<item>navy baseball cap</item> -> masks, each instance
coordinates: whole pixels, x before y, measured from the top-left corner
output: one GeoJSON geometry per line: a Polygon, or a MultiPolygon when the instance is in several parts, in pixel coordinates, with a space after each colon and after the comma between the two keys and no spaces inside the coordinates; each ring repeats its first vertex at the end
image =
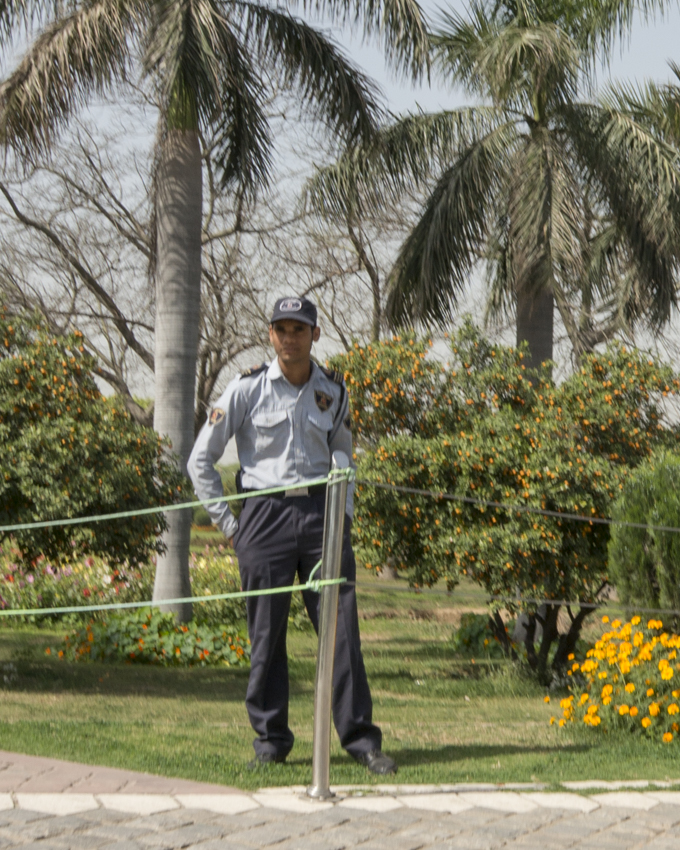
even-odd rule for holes
{"type": "Polygon", "coordinates": [[[297,320],[309,325],[315,327],[317,323],[317,308],[311,301],[303,297],[285,297],[276,301],[270,324],[284,320],[297,320]]]}

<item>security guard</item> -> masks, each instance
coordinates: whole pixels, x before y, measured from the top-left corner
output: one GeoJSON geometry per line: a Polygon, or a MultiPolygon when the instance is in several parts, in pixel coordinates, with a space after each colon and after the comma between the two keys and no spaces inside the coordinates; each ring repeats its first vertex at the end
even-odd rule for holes
{"type": "MultiPolygon", "coordinates": [[[[310,358],[312,344],[320,338],[315,304],[305,298],[286,297],[276,302],[268,333],[277,356],[271,363],[249,370],[230,383],[211,412],[197,440],[187,466],[198,497],[205,500],[224,494],[216,466],[230,437],[235,436],[241,468],[240,483],[243,492],[279,487],[288,488],[278,495],[247,498],[238,523],[225,503],[207,506],[212,519],[232,543],[237,554],[243,589],[251,590],[292,585],[296,573],[304,584],[321,556],[325,505],[325,485],[307,487],[303,482],[327,476],[333,451],[340,450],[352,457],[348,398],[342,375],[317,366],[310,358]]],[[[289,686],[286,636],[290,597],[289,593],[247,598],[248,629],[251,642],[251,669],[246,699],[250,722],[258,736],[253,742],[256,758],[249,766],[285,761],[295,739],[288,725],[289,686]]],[[[343,748],[375,774],[396,773],[396,763],[381,752],[381,730],[372,723],[372,702],[361,651],[354,585],[341,585],[338,618],[333,687],[333,718],[343,748]]],[[[353,505],[353,484],[348,488],[341,574],[354,583],[356,567],[349,536],[353,505]]],[[[307,590],[303,595],[308,614],[318,633],[318,594],[307,590]]]]}

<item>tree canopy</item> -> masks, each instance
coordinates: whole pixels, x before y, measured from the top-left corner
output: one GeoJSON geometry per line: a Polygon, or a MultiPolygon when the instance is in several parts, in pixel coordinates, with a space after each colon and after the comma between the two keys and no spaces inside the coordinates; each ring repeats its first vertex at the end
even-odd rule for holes
{"type": "MultiPolygon", "coordinates": [[[[63,519],[160,506],[190,499],[189,491],[173,459],[167,456],[167,448],[153,430],[133,422],[120,400],[103,398],[91,374],[96,362],[83,346],[82,335],[77,332],[57,338],[34,316],[0,316],[0,526],[63,519]]],[[[58,562],[82,555],[104,555],[111,564],[134,564],[147,562],[153,553],[162,552],[161,534],[167,525],[163,514],[158,513],[121,520],[0,533],[0,538],[10,538],[17,557],[29,562],[41,555],[58,562]]]]}

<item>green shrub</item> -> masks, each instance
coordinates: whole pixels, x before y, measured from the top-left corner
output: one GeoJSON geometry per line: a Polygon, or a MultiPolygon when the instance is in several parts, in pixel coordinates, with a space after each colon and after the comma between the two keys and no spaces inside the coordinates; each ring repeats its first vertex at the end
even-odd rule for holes
{"type": "MultiPolygon", "coordinates": [[[[140,609],[106,614],[106,619],[90,621],[85,628],[73,631],[64,638],[64,648],[57,651],[58,657],[74,661],[118,661],[176,666],[243,666],[248,664],[250,655],[249,640],[232,625],[217,626],[195,621],[185,625],[178,624],[173,613],[162,613],[156,609],[140,609]]],[[[46,653],[54,654],[50,647],[46,653]]]]}
{"type": "MultiPolygon", "coordinates": [[[[655,608],[680,609],[680,534],[646,528],[637,528],[615,524],[612,528],[609,546],[609,573],[621,600],[626,604],[655,608]]],[[[680,527],[680,456],[667,451],[656,452],[629,477],[613,509],[613,518],[621,522],[656,525],[676,528],[680,527]]]]}
{"type": "Polygon", "coordinates": [[[578,370],[557,386],[547,372],[529,381],[524,363],[525,351],[494,344],[469,323],[453,338],[451,363],[444,365],[427,356],[427,344],[406,336],[355,349],[333,360],[333,366],[345,373],[352,411],[352,426],[359,443],[354,535],[358,558],[370,567],[392,561],[416,585],[432,585],[441,580],[452,590],[464,575],[481,585],[497,605],[528,616],[530,635],[538,621],[538,605],[521,598],[554,600],[541,616],[542,641],[525,641],[528,663],[545,680],[564,667],[578,640],[581,627],[591,608],[581,608],[570,620],[569,632],[560,635],[556,624],[562,599],[594,602],[608,578],[609,525],[561,518],[564,513],[596,518],[607,517],[630,472],[658,449],[678,446],[680,427],[667,416],[665,398],[680,391],[678,375],[642,352],[614,344],[603,353],[585,356],[578,370]],[[371,482],[453,495],[452,500],[370,486],[371,482]]]}
{"type": "MultiPolygon", "coordinates": [[[[461,617],[460,625],[454,632],[452,636],[452,649],[458,654],[466,657],[498,659],[506,657],[506,652],[501,643],[488,614],[465,613],[461,617]]],[[[510,642],[507,627],[504,626],[508,642],[510,642]]]]}
{"type": "MultiPolygon", "coordinates": [[[[37,317],[23,316],[7,317],[0,306],[0,525],[87,516],[153,507],[189,499],[190,490],[174,459],[168,456],[167,445],[153,430],[135,423],[119,402],[102,398],[93,377],[96,361],[85,349],[83,335],[77,332],[61,337],[53,336],[37,317]]],[[[74,556],[101,556],[117,566],[146,563],[153,553],[162,551],[161,535],[167,526],[163,513],[156,513],[113,521],[12,532],[13,548],[29,567],[42,554],[52,563],[73,561],[74,556]]],[[[0,542],[8,536],[0,532],[0,542]]]]}

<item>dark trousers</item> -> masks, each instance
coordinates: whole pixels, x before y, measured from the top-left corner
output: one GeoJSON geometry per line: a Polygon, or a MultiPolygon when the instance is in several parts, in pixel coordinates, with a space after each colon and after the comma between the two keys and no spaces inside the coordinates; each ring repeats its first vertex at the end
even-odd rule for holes
{"type": "MultiPolygon", "coordinates": [[[[234,542],[244,591],[292,585],[296,572],[303,584],[321,557],[324,519],[325,494],[317,493],[309,496],[284,499],[268,497],[251,497],[245,501],[234,542]]],[[[286,641],[290,593],[247,598],[248,631],[251,643],[251,669],[246,699],[246,704],[251,724],[257,735],[253,745],[257,754],[269,753],[285,757],[293,747],[294,736],[288,725],[289,682],[286,641]]],[[[372,722],[372,702],[361,652],[355,590],[354,586],[340,585],[333,685],[333,718],[342,746],[351,754],[356,756],[381,747],[381,731],[372,722]]],[[[347,522],[343,544],[342,575],[350,581],[355,581],[356,569],[347,522]]],[[[307,590],[303,595],[305,607],[318,634],[319,594],[307,590]]]]}

